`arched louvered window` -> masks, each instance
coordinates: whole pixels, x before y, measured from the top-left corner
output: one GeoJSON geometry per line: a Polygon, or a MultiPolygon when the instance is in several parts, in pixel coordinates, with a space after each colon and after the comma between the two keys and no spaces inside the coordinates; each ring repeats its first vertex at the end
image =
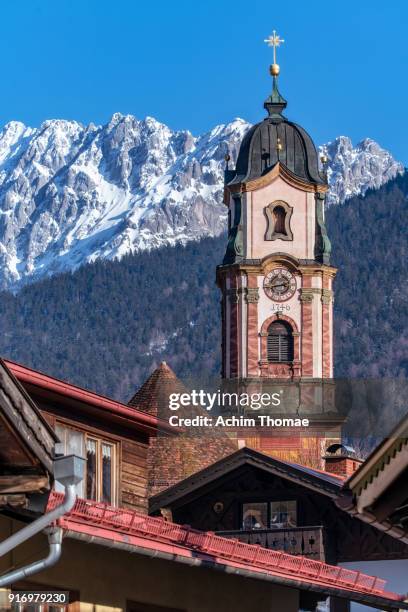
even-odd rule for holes
{"type": "Polygon", "coordinates": [[[274,225],[274,234],[280,234],[287,235],[285,222],[286,218],[286,212],[283,207],[279,205],[274,207],[273,211],[274,225]]]}
{"type": "Polygon", "coordinates": [[[268,327],[267,344],[267,357],[269,362],[289,362],[294,360],[294,345],[293,332],[291,327],[286,321],[275,321],[268,327]]]}

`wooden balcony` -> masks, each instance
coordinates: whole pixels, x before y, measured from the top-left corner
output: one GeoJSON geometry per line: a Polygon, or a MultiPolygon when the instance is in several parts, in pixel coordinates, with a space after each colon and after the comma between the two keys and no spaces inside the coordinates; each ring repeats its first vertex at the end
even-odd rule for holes
{"type": "Polygon", "coordinates": [[[234,538],[249,544],[258,544],[267,549],[283,551],[290,554],[299,555],[318,560],[325,561],[324,542],[324,529],[320,526],[312,526],[310,527],[298,527],[270,529],[226,531],[217,532],[217,535],[230,538],[234,538]]]}

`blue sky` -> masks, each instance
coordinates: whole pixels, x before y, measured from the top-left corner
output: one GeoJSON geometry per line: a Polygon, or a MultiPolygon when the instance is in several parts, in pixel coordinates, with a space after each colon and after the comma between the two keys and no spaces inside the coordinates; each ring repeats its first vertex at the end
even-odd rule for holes
{"type": "Polygon", "coordinates": [[[177,129],[188,129],[197,134],[238,116],[255,123],[265,115],[261,104],[271,88],[268,70],[272,51],[262,42],[274,27],[285,40],[278,57],[281,68],[280,89],[289,102],[287,116],[303,125],[319,144],[342,134],[348,135],[356,142],[367,136],[377,140],[408,166],[407,128],[408,86],[407,73],[408,47],[407,43],[408,3],[404,0],[385,2],[376,0],[308,1],[277,2],[253,0],[156,1],[122,0],[9,0],[0,4],[2,75],[0,87],[0,126],[13,118],[37,127],[46,118],[67,118],[96,123],[106,122],[114,112],[131,113],[141,118],[149,114],[177,129]]]}

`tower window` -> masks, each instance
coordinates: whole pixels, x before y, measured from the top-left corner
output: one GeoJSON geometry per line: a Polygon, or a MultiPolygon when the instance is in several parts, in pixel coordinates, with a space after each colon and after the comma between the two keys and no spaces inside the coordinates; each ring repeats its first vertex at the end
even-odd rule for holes
{"type": "Polygon", "coordinates": [[[286,217],[286,213],[283,207],[281,206],[277,206],[273,209],[274,227],[274,233],[278,233],[286,235],[285,221],[286,217]]]}
{"type": "Polygon", "coordinates": [[[279,239],[284,240],[293,240],[293,234],[290,225],[290,221],[293,210],[286,202],[279,200],[271,203],[264,209],[267,221],[267,228],[265,236],[265,240],[275,240],[279,239]]]}
{"type": "Polygon", "coordinates": [[[294,345],[293,332],[291,327],[286,321],[275,321],[268,327],[267,344],[267,358],[269,362],[279,363],[280,362],[289,362],[294,360],[294,345]]]}

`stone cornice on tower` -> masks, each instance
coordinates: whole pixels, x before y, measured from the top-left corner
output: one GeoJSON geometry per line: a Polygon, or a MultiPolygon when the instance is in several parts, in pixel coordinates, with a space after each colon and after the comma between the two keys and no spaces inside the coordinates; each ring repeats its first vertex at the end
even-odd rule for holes
{"type": "Polygon", "coordinates": [[[298,259],[283,253],[274,253],[262,259],[247,259],[236,263],[217,266],[217,281],[224,276],[232,271],[236,273],[243,272],[249,275],[263,275],[268,271],[280,265],[284,265],[295,272],[299,273],[303,276],[314,276],[319,275],[334,279],[337,273],[337,268],[311,260],[306,260],[298,259]]]}
{"type": "Polygon", "coordinates": [[[232,194],[250,192],[264,187],[271,184],[280,176],[285,182],[294,187],[308,192],[321,193],[325,193],[329,190],[327,184],[314,183],[303,180],[292,172],[281,162],[277,162],[275,166],[269,170],[266,174],[252,180],[233,183],[225,185],[224,203],[228,205],[228,201],[227,197],[229,193],[232,194]]]}

